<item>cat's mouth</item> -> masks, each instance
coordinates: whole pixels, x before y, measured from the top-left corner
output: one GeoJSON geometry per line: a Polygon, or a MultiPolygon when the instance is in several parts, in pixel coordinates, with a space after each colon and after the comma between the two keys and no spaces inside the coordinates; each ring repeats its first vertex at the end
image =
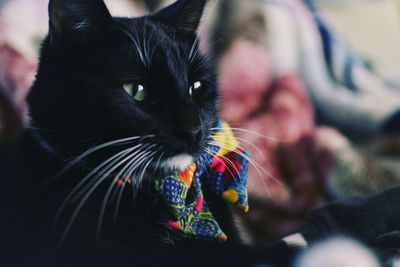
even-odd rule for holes
{"type": "Polygon", "coordinates": [[[204,151],[203,151],[205,144],[205,140],[196,140],[191,142],[189,141],[184,141],[176,142],[178,141],[167,142],[164,140],[159,142],[164,148],[165,153],[162,161],[160,165],[161,169],[166,170],[176,170],[183,171],[189,167],[204,151]]]}
{"type": "Polygon", "coordinates": [[[183,154],[179,154],[166,159],[163,164],[163,168],[172,169],[177,169],[180,171],[182,171],[189,167],[194,161],[194,157],[191,155],[187,153],[181,153],[183,154]]]}

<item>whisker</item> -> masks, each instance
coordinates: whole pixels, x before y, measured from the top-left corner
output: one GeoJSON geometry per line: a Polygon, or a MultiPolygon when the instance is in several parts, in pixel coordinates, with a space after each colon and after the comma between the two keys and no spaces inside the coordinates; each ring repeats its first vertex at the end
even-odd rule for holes
{"type": "MultiPolygon", "coordinates": [[[[269,197],[272,199],[272,195],[265,180],[261,178],[263,178],[263,177],[258,170],[258,174],[259,174],[263,184],[264,188],[266,191],[269,197]]],[[[283,184],[284,188],[287,188],[284,186],[283,184]]],[[[255,169],[257,170],[256,166],[255,169]]],[[[222,164],[224,164],[226,166],[223,162],[222,164]]],[[[235,152],[237,152],[236,150],[235,152]]],[[[274,179],[276,179],[275,177],[274,179]]]]}
{"type": "Polygon", "coordinates": [[[113,192],[114,188],[118,183],[120,180],[121,175],[125,172],[134,161],[136,161],[139,155],[135,157],[135,155],[136,155],[147,148],[144,148],[140,150],[135,152],[132,156],[134,156],[134,158],[125,165],[119,172],[115,177],[115,178],[109,187],[107,191],[101,206],[100,213],[97,225],[96,235],[96,239],[99,240],[103,220],[107,204],[111,194],[113,192]]]}
{"type": "MultiPolygon", "coordinates": [[[[86,192],[96,181],[97,177],[101,176],[102,175],[115,164],[116,164],[118,160],[115,160],[104,167],[99,171],[96,173],[94,174],[97,175],[93,177],[92,181],[87,184],[81,191],[81,193],[78,193],[76,197],[77,198],[79,199],[85,191],[86,192]]],[[[134,156],[138,153],[147,149],[151,148],[152,145],[151,144],[147,144],[143,143],[145,144],[140,144],[132,148],[132,150],[128,153],[134,152],[128,156],[128,159],[132,158],[134,156]]],[[[118,159],[121,160],[121,159],[122,158],[118,159]]]]}
{"type": "Polygon", "coordinates": [[[198,52],[199,48],[198,45],[199,41],[199,37],[197,36],[194,41],[191,48],[189,55],[189,62],[192,63],[193,63],[193,61],[198,52]],[[196,55],[195,52],[195,48],[196,50],[196,55]]]}
{"type": "MultiPolygon", "coordinates": [[[[242,178],[239,171],[236,166],[230,159],[223,155],[219,153],[216,154],[218,155],[224,159],[232,168],[233,166],[234,171],[236,171],[237,175],[238,173],[239,179],[243,179],[242,178]]],[[[231,172],[232,177],[235,178],[235,174],[234,176],[231,172]]]]}
{"type": "Polygon", "coordinates": [[[232,151],[240,155],[248,161],[255,169],[260,176],[261,177],[263,177],[263,172],[268,177],[277,183],[281,186],[286,190],[288,190],[287,186],[285,185],[271,174],[271,173],[266,170],[256,162],[252,160],[249,156],[235,148],[231,147],[227,145],[218,144],[214,142],[211,142],[210,145],[219,146],[232,151]]]}
{"type": "MultiPolygon", "coordinates": [[[[139,165],[143,163],[143,162],[153,151],[146,150],[148,151],[144,151],[138,155],[136,157],[134,161],[130,162],[130,164],[128,164],[128,167],[121,176],[123,178],[119,180],[122,180],[123,181],[122,186],[125,187],[125,183],[128,182],[129,179],[132,174],[133,171],[131,170],[134,169],[135,170],[139,165]]],[[[117,197],[118,194],[119,196],[119,192],[121,188],[116,188],[113,193],[112,199],[112,203],[117,197]]],[[[133,180],[131,181],[132,185],[132,191],[134,191],[134,187],[133,180]]],[[[151,148],[154,148],[155,144],[154,146],[151,148]]]]}
{"type": "MultiPolygon", "coordinates": [[[[236,128],[230,127],[230,128],[232,131],[243,132],[255,135],[256,136],[266,139],[270,141],[281,142],[285,142],[285,143],[289,142],[293,142],[294,139],[290,140],[290,139],[287,140],[270,137],[263,135],[254,131],[253,131],[246,129],[240,128],[236,128]]],[[[213,130],[218,131],[223,130],[225,129],[218,127],[214,127],[216,128],[212,128],[209,130],[215,131],[213,130]]]]}
{"type": "Polygon", "coordinates": [[[110,196],[114,189],[118,184],[120,180],[117,175],[112,182],[110,184],[104,198],[101,206],[100,213],[97,225],[96,232],[96,242],[99,242],[100,238],[100,235],[104,218],[105,212],[110,196]]]}
{"type": "Polygon", "coordinates": [[[158,170],[158,168],[161,162],[161,160],[165,154],[165,152],[163,152],[160,156],[156,163],[155,168],[155,170],[158,170]]]}
{"type": "Polygon", "coordinates": [[[256,150],[259,155],[265,160],[266,158],[264,154],[257,146],[248,140],[247,140],[243,138],[237,137],[235,136],[236,139],[249,145],[256,150]]]}
{"type": "Polygon", "coordinates": [[[134,148],[126,149],[114,155],[102,163],[91,172],[82,179],[67,196],[61,205],[56,215],[55,220],[55,225],[56,225],[61,214],[67,205],[74,195],[90,178],[104,167],[111,163],[114,163],[121,159],[127,155],[134,149],[136,149],[136,147],[134,148]]]}
{"type": "MultiPolygon", "coordinates": [[[[159,166],[160,166],[161,162],[161,160],[165,154],[165,152],[162,152],[157,161],[156,162],[154,169],[154,170],[156,174],[159,166]]],[[[132,195],[134,200],[135,196],[134,192],[133,191],[133,193],[132,195]]],[[[149,188],[150,190],[150,186],[151,186],[149,182],[149,188]]],[[[159,149],[162,150],[162,147],[159,149]]],[[[133,180],[132,183],[133,185],[133,180]]]]}
{"type": "MultiPolygon", "coordinates": [[[[143,161],[152,151],[147,151],[145,152],[147,153],[142,153],[136,157],[135,162],[128,164],[128,167],[121,176],[121,178],[122,176],[124,181],[127,180],[131,179],[132,189],[133,193],[135,191],[134,186],[134,182],[131,178],[131,176],[133,172],[143,161]],[[148,153],[146,152],[150,152],[148,153]]],[[[118,188],[114,193],[112,199],[114,200],[118,194],[118,188]]]]}
{"type": "Polygon", "coordinates": [[[64,174],[74,166],[78,164],[81,161],[94,153],[105,148],[110,147],[116,145],[123,145],[139,139],[145,139],[154,137],[154,135],[148,135],[144,136],[137,136],[121,139],[115,140],[98,145],[86,151],[82,154],[69,163],[60,171],[56,174],[50,179],[48,180],[53,180],[57,178],[62,176],[64,174]]]}
{"type": "MultiPolygon", "coordinates": [[[[256,161],[250,160],[252,159],[248,156],[242,153],[239,153],[243,156],[247,156],[245,157],[256,170],[260,176],[261,178],[262,176],[260,173],[259,168],[262,170],[265,175],[271,179],[276,182],[281,186],[287,191],[289,190],[285,184],[280,181],[269,172],[258,164],[256,161]],[[253,166],[256,165],[258,166],[253,166]]],[[[238,137],[234,137],[237,139],[250,145],[257,150],[258,153],[265,159],[264,155],[259,148],[249,141],[243,138],[238,137]]],[[[221,128],[216,127],[211,129],[223,130],[223,128],[221,128]]],[[[244,130],[248,131],[245,129],[238,128],[234,128],[232,129],[240,130],[244,130]]],[[[212,142],[215,142],[214,137],[210,137],[208,138],[212,138],[212,142]]],[[[226,149],[227,149],[231,150],[235,148],[227,147],[226,149]]],[[[241,152],[236,149],[235,151],[236,153],[241,152]]]]}
{"type": "MultiPolygon", "coordinates": [[[[144,26],[143,37],[143,48],[145,55],[147,63],[147,67],[149,67],[151,64],[152,58],[151,60],[150,53],[150,44],[154,35],[154,31],[152,30],[148,36],[147,32],[147,28],[145,27],[144,26]]],[[[146,16],[145,20],[147,23],[148,18],[146,16]]]]}
{"type": "MultiPolygon", "coordinates": [[[[262,176],[261,172],[259,172],[257,166],[258,168],[257,163],[253,162],[253,160],[248,156],[246,154],[235,148],[224,144],[219,144],[215,142],[209,142],[210,145],[219,146],[223,148],[227,149],[236,153],[243,157],[247,160],[250,161],[248,162],[254,166],[252,167],[255,167],[259,173],[260,176],[262,176]]],[[[264,171],[264,175],[265,174],[269,173],[261,167],[259,168],[264,171]]]]}
{"type": "Polygon", "coordinates": [[[78,205],[75,209],[70,219],[67,224],[67,226],[65,230],[61,239],[61,243],[63,243],[72,225],[83,206],[87,201],[92,194],[110,175],[110,174],[118,168],[128,160],[129,160],[131,156],[128,156],[128,157],[121,161],[110,169],[99,179],[97,181],[88,192],[87,192],[78,205]]]}
{"type": "Polygon", "coordinates": [[[125,29],[120,27],[115,28],[126,34],[133,43],[136,49],[136,50],[139,55],[141,61],[143,65],[147,67],[146,59],[143,54],[142,49],[140,45],[137,40],[133,37],[131,33],[125,29]]]}
{"type": "MultiPolygon", "coordinates": [[[[142,182],[144,178],[145,173],[147,169],[151,163],[154,158],[154,156],[146,163],[146,165],[144,167],[139,179],[139,180],[136,182],[140,185],[142,182]]],[[[156,153],[154,153],[154,155],[159,152],[162,149],[158,149],[160,150],[156,151],[156,153]]]]}
{"type": "MultiPolygon", "coordinates": [[[[198,32],[192,46],[189,58],[190,62],[191,63],[192,63],[194,58],[200,51],[200,47],[198,44],[197,47],[196,52],[193,52],[194,48],[199,42],[200,38],[200,36],[206,28],[207,27],[202,27],[198,32]]],[[[215,13],[216,8],[218,3],[219,2],[215,1],[214,5],[212,8],[212,9],[207,15],[203,21],[202,24],[207,24],[212,17],[215,13]]]]}
{"type": "MultiPolygon", "coordinates": [[[[225,166],[225,167],[232,176],[232,177],[236,177],[235,176],[229,167],[225,164],[224,160],[221,159],[217,157],[214,158],[219,161],[221,164],[225,166]]],[[[214,156],[211,150],[210,150],[206,148],[205,147],[205,151],[211,156],[214,156]]],[[[230,166],[233,166],[236,170],[240,177],[240,174],[237,169],[235,165],[234,167],[234,165],[229,159],[229,163],[233,165],[230,166]]],[[[221,154],[217,152],[218,153],[214,154],[224,158],[226,160],[227,158],[222,155],[221,154]]]]}
{"type": "MultiPolygon", "coordinates": [[[[243,145],[243,141],[245,143],[244,146],[246,146],[246,144],[250,146],[254,149],[255,149],[259,156],[261,156],[262,160],[266,161],[267,159],[265,155],[261,150],[259,147],[258,147],[253,143],[248,140],[246,140],[246,139],[235,136],[235,138],[239,140],[243,145]]],[[[267,167],[271,168],[271,165],[267,163],[267,167]]]]}
{"type": "MultiPolygon", "coordinates": [[[[114,212],[114,222],[115,224],[117,220],[120,207],[120,205],[125,186],[129,179],[131,179],[134,170],[141,166],[148,158],[152,157],[157,153],[160,151],[158,150],[148,154],[144,155],[143,159],[137,164],[135,165],[137,166],[132,167],[130,173],[126,176],[125,180],[121,186],[120,190],[119,188],[119,193],[118,195],[116,204],[114,212]]],[[[132,185],[134,185],[134,183],[132,180],[132,185]]]]}

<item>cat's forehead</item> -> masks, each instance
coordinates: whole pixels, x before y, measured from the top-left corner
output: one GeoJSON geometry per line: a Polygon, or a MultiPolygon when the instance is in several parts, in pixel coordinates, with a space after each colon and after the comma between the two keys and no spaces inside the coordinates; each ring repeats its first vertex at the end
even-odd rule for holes
{"type": "Polygon", "coordinates": [[[139,40],[150,39],[154,42],[158,41],[160,43],[170,44],[172,48],[176,48],[180,46],[185,44],[188,40],[187,38],[181,38],[178,30],[174,28],[155,21],[148,17],[142,17],[140,18],[114,18],[114,21],[118,24],[122,26],[134,37],[139,40]]]}
{"type": "Polygon", "coordinates": [[[196,48],[195,38],[191,39],[186,36],[182,36],[180,32],[175,29],[153,21],[147,17],[130,19],[120,18],[115,18],[115,21],[125,29],[130,36],[132,48],[143,59],[145,66],[154,63],[153,61],[158,61],[157,64],[167,66],[174,69],[184,71],[188,66],[190,62],[189,58],[191,50],[196,48]]]}

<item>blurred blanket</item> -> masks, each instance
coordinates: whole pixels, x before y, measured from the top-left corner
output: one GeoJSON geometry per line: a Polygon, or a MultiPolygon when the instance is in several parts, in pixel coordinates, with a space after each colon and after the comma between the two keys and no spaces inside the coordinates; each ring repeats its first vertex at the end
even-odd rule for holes
{"type": "Polygon", "coordinates": [[[288,73],[279,77],[273,78],[271,74],[271,61],[268,52],[261,45],[242,39],[237,39],[225,53],[220,63],[221,87],[223,95],[222,117],[230,123],[239,141],[251,151],[253,160],[249,172],[249,189],[252,208],[246,218],[247,223],[251,224],[251,229],[258,229],[254,235],[261,239],[274,237],[300,227],[303,217],[311,207],[327,199],[324,191],[325,180],[332,167],[333,155],[317,142],[324,138],[323,129],[316,128],[313,118],[313,110],[300,77],[294,73],[288,73]]]}
{"type": "Polygon", "coordinates": [[[349,134],[364,137],[369,137],[382,133],[400,133],[400,89],[395,87],[395,82],[386,81],[373,72],[371,64],[364,59],[353,50],[339,34],[332,28],[315,0],[305,0],[307,7],[300,0],[285,0],[289,14],[293,14],[294,21],[300,38],[302,74],[304,78],[322,122],[330,124],[349,134]]]}
{"type": "Polygon", "coordinates": [[[252,153],[256,166],[250,167],[249,186],[252,209],[245,221],[251,240],[261,240],[292,231],[301,225],[302,219],[311,207],[333,198],[345,198],[378,192],[399,182],[400,172],[395,163],[400,154],[393,153],[389,155],[380,148],[387,142],[395,145],[397,137],[377,139],[377,135],[386,131],[396,132],[396,119],[400,98],[396,89],[389,86],[369,69],[369,65],[350,49],[334,31],[324,24],[324,31],[320,30],[323,21],[316,18],[301,0],[269,1],[252,1],[226,0],[220,2],[211,32],[210,50],[218,58],[223,98],[222,115],[233,127],[237,127],[236,132],[242,142],[252,153]],[[369,143],[375,139],[369,150],[357,137],[354,144],[347,138],[356,136],[369,137],[369,143]],[[315,121],[333,127],[338,129],[316,126],[315,121]],[[332,39],[322,38],[329,34],[332,39]],[[224,39],[222,43],[214,41],[224,39]]]}
{"type": "Polygon", "coordinates": [[[25,101],[25,97],[33,81],[36,70],[39,45],[47,29],[47,0],[17,0],[7,2],[4,7],[0,11],[0,126],[0,140],[9,139],[16,136],[23,126],[23,121],[27,121],[27,111],[25,101]]]}

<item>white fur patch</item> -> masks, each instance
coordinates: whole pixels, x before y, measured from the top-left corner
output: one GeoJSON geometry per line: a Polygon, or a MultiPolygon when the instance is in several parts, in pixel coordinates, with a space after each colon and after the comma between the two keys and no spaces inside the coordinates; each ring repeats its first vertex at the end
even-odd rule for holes
{"type": "Polygon", "coordinates": [[[192,164],[194,160],[193,156],[192,156],[188,154],[183,154],[175,156],[171,158],[170,158],[164,162],[163,166],[167,168],[177,169],[181,171],[185,170],[188,167],[192,164]]]}
{"type": "Polygon", "coordinates": [[[362,245],[355,241],[348,239],[340,238],[336,238],[316,245],[302,255],[295,266],[298,267],[379,267],[381,266],[374,254],[362,245]]]}

